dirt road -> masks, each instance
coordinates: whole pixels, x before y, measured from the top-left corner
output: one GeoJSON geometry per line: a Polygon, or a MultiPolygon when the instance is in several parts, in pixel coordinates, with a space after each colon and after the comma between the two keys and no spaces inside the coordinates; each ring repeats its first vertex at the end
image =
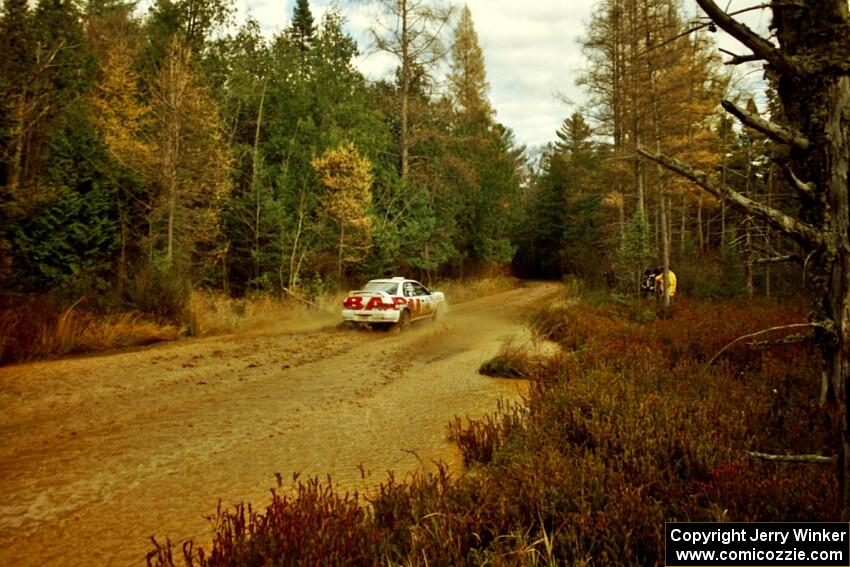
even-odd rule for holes
{"type": "Polygon", "coordinates": [[[275,482],[274,474],[331,475],[342,489],[367,489],[386,478],[386,471],[408,472],[435,459],[458,463],[457,449],[446,441],[446,423],[455,415],[478,415],[493,410],[499,397],[517,398],[521,383],[478,376],[475,369],[508,339],[523,336],[521,314],[558,290],[555,284],[534,285],[457,305],[438,323],[419,323],[403,334],[344,331],[331,327],[313,332],[236,335],[160,345],[138,351],[1,368],[0,382],[0,565],[141,565],[151,536],[207,540],[211,527],[205,517],[213,513],[220,497],[225,507],[241,501],[264,505],[275,482]],[[361,464],[371,473],[364,482],[357,467],[361,464]]]}

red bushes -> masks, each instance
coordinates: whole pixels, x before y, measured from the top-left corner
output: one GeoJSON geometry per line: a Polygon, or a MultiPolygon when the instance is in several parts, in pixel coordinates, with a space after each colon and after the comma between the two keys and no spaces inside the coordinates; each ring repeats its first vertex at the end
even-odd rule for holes
{"type": "MultiPolygon", "coordinates": [[[[239,509],[219,515],[218,534],[209,561],[196,554],[200,565],[228,565],[378,563],[477,565],[530,565],[544,563],[645,565],[662,563],[664,521],[833,520],[837,518],[835,474],[831,467],[771,463],[748,458],[748,451],[833,454],[831,426],[814,400],[819,382],[818,358],[812,347],[800,344],[761,351],[737,344],[712,367],[705,362],[736,337],[765,328],[804,320],[801,310],[740,303],[712,304],[678,301],[672,318],[636,324],[633,310],[622,305],[560,307],[535,313],[533,323],[539,333],[564,344],[566,353],[533,368],[537,374],[524,407],[502,406],[492,415],[472,422],[455,421],[449,428],[473,471],[453,480],[444,468],[437,474],[416,475],[402,484],[391,477],[365,506],[355,498],[339,497],[314,481],[300,486],[294,498],[275,497],[265,515],[239,509]]],[[[154,551],[161,564],[169,561],[167,553],[154,551]]]]}
{"type": "MultiPolygon", "coordinates": [[[[294,495],[283,495],[273,492],[271,504],[261,513],[239,504],[233,511],[218,509],[215,521],[215,534],[209,555],[202,549],[196,549],[190,544],[183,547],[184,560],[187,566],[214,567],[236,565],[371,565],[378,551],[378,537],[373,525],[367,521],[368,515],[357,494],[340,496],[334,492],[329,478],[325,485],[314,478],[304,482],[296,482],[294,495]]],[[[163,546],[158,546],[155,541],[156,548],[148,556],[148,565],[173,565],[173,552],[170,542],[163,546]]]]}

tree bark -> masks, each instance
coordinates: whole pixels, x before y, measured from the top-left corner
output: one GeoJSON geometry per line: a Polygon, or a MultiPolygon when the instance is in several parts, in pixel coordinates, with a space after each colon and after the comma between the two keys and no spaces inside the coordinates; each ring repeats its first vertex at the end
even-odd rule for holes
{"type": "Polygon", "coordinates": [[[401,175],[403,181],[407,180],[409,172],[409,118],[410,74],[410,61],[408,31],[408,13],[407,0],[400,0],[402,25],[401,36],[401,104],[400,131],[401,175]]]}
{"type": "Polygon", "coordinates": [[[341,290],[342,285],[343,265],[344,232],[344,225],[342,221],[340,221],[340,230],[339,243],[338,260],[337,283],[341,290]]]}
{"type": "Polygon", "coordinates": [[[704,253],[705,249],[705,238],[703,230],[703,201],[701,195],[698,199],[697,220],[698,239],[700,256],[704,253]]]}
{"type": "Polygon", "coordinates": [[[850,406],[850,207],[848,203],[848,161],[850,157],[850,78],[846,75],[836,80],[827,89],[825,95],[828,112],[825,124],[823,156],[826,166],[824,182],[827,188],[827,197],[831,243],[822,274],[828,276],[828,306],[824,315],[831,318],[834,324],[833,341],[822,341],[822,347],[831,383],[831,394],[835,397],[841,425],[841,440],[842,450],[838,462],[841,493],[841,505],[843,520],[850,521],[850,416],[847,411],[850,406]]]}

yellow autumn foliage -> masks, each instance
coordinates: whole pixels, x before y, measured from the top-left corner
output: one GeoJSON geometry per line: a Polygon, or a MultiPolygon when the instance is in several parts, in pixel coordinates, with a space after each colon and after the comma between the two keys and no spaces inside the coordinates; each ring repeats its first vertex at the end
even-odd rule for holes
{"type": "Polygon", "coordinates": [[[314,158],[311,162],[317,177],[328,191],[323,199],[322,212],[336,223],[339,232],[338,251],[338,277],[341,278],[344,265],[362,260],[371,247],[374,227],[372,217],[367,213],[372,201],[371,187],[373,182],[372,165],[368,158],[361,155],[353,143],[348,142],[338,147],[326,150],[321,156],[314,158]]]}

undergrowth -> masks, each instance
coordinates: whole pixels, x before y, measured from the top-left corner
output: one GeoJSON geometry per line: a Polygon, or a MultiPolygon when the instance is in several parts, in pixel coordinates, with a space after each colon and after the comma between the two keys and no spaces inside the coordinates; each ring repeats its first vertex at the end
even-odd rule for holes
{"type": "Polygon", "coordinates": [[[811,345],[795,344],[761,351],[739,344],[710,367],[706,362],[733,338],[767,327],[806,320],[801,309],[740,302],[706,303],[677,298],[671,319],[645,319],[638,307],[621,302],[556,304],[533,315],[532,324],[538,334],[563,345],[564,354],[532,367],[530,391],[522,405],[501,405],[493,414],[477,420],[457,419],[449,425],[449,436],[460,445],[468,470],[454,477],[444,466],[435,473],[417,473],[400,482],[392,476],[369,497],[336,494],[329,482],[297,482],[289,496],[274,495],[268,509],[218,510],[212,547],[208,552],[187,544],[178,553],[170,542],[156,543],[147,559],[151,565],[173,565],[176,557],[188,565],[484,565],[650,565],[663,563],[664,521],[822,521],[838,519],[837,485],[832,467],[776,463],[751,459],[747,451],[835,454],[831,425],[817,403],[819,377],[816,351],[811,345]]]}

